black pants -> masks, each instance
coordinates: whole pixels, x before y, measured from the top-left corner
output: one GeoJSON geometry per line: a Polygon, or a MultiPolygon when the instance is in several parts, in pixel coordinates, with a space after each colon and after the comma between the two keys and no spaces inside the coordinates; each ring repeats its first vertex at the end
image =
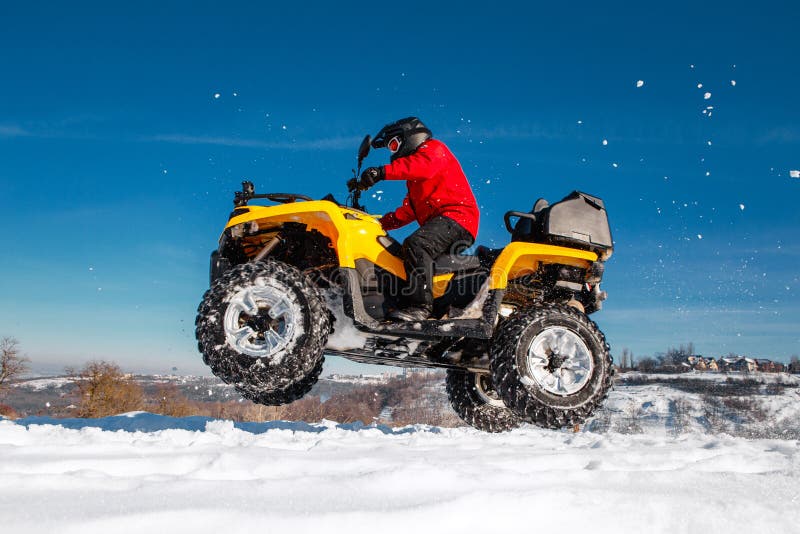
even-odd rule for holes
{"type": "Polygon", "coordinates": [[[474,238],[466,229],[448,217],[442,216],[436,216],[428,221],[405,240],[403,244],[406,271],[408,275],[408,285],[405,293],[409,305],[416,306],[432,306],[433,301],[432,288],[432,282],[434,267],[434,260],[439,256],[445,254],[458,254],[473,244],[474,238]]]}

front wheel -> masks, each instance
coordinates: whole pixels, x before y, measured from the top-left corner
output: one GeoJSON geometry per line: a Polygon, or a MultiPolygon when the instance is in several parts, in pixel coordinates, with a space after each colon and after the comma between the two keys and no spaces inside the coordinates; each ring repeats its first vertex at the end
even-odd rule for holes
{"type": "Polygon", "coordinates": [[[210,366],[213,373],[227,383],[233,384],[241,395],[257,403],[272,405],[287,404],[305,395],[313,386],[322,370],[323,352],[330,330],[330,319],[318,289],[300,271],[284,263],[270,260],[263,262],[242,264],[232,268],[219,278],[206,293],[199,308],[196,323],[196,337],[205,362],[210,366]]]}
{"type": "Polygon", "coordinates": [[[586,315],[568,306],[548,304],[520,310],[499,326],[491,343],[491,364],[492,378],[500,397],[511,410],[524,420],[548,428],[558,428],[583,423],[607,396],[611,386],[612,364],[609,348],[602,333],[586,315]]]}

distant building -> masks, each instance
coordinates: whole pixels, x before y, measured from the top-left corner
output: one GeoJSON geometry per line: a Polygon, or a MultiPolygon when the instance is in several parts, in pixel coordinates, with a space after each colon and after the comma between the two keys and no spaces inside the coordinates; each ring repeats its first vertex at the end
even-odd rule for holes
{"type": "Polygon", "coordinates": [[[729,372],[733,370],[733,366],[737,359],[738,358],[722,357],[718,361],[718,367],[720,371],[725,372],[729,372]]]}
{"type": "Polygon", "coordinates": [[[686,357],[686,361],[682,362],[682,366],[698,371],[718,371],[718,367],[714,358],[706,358],[701,355],[693,355],[686,357]]]}
{"type": "Polygon", "coordinates": [[[757,369],[757,365],[755,359],[744,357],[723,357],[725,358],[720,358],[718,362],[719,370],[725,372],[755,372],[757,369]]]}
{"type": "Polygon", "coordinates": [[[767,359],[759,358],[761,359],[756,359],[757,370],[761,372],[768,372],[773,373],[782,371],[782,365],[767,359]]]}

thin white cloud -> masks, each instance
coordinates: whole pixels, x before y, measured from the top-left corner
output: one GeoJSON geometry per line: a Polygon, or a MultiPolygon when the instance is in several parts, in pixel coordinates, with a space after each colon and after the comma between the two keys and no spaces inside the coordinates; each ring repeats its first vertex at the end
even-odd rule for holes
{"type": "Polygon", "coordinates": [[[26,137],[31,135],[31,133],[24,129],[18,126],[14,125],[0,125],[0,137],[6,138],[21,137],[26,137]]]}
{"type": "Polygon", "coordinates": [[[352,148],[360,142],[360,137],[347,137],[343,136],[337,137],[307,140],[275,141],[219,136],[199,136],[180,134],[162,134],[145,139],[151,141],[195,145],[210,145],[266,149],[289,150],[339,150],[352,148]]]}
{"type": "Polygon", "coordinates": [[[478,139],[541,139],[552,140],[563,139],[574,135],[566,125],[562,126],[549,127],[535,123],[522,125],[499,125],[494,127],[488,128],[473,127],[460,129],[454,132],[446,132],[445,135],[449,137],[464,137],[478,139]]]}
{"type": "Polygon", "coordinates": [[[772,143],[777,143],[792,144],[800,142],[800,129],[789,126],[784,126],[775,128],[774,128],[758,136],[757,143],[760,145],[772,143]]]}

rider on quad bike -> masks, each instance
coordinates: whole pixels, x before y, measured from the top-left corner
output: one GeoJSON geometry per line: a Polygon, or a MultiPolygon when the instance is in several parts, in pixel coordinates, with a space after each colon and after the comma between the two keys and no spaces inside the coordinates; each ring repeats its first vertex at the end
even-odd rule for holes
{"type": "Polygon", "coordinates": [[[430,131],[413,117],[386,126],[373,144],[369,134],[360,143],[346,203],[338,203],[332,194],[317,200],[300,193],[256,193],[253,182],[243,181],[210,259],[209,286],[198,308],[195,331],[199,350],[212,372],[248,399],[266,405],[285,405],[307,394],[319,378],[326,354],[369,364],[446,369],[446,390],[454,411],[468,424],[489,432],[507,431],[526,422],[550,428],[572,427],[587,420],[602,403],[611,387],[612,359],[604,335],[589,315],[599,311],[607,295],[599,288],[614,245],[603,200],[577,190],[551,205],[540,198],[530,211],[507,211],[503,218],[509,237],[500,248],[477,247],[473,255],[450,250],[472,244],[478,223],[477,207],[458,163],[443,144],[430,138],[430,131]],[[360,202],[360,194],[380,178],[407,180],[409,194],[401,208],[385,217],[374,216],[360,202]],[[393,153],[391,165],[360,171],[372,146],[389,148],[393,153]],[[385,232],[416,220],[422,225],[402,247],[385,232]],[[395,310],[407,308],[409,292],[417,298],[410,303],[423,311],[389,315],[395,310]],[[385,320],[391,318],[422,317],[414,320],[385,320]]]}
{"type": "Polygon", "coordinates": [[[408,117],[384,126],[372,142],[372,148],[386,148],[391,152],[390,165],[367,168],[353,185],[363,192],[382,180],[406,180],[408,193],[399,209],[383,216],[379,221],[385,231],[399,228],[416,220],[420,227],[403,242],[403,256],[409,283],[406,298],[407,307],[390,311],[387,318],[399,321],[416,321],[431,318],[433,310],[432,284],[435,258],[447,253],[456,254],[471,246],[476,240],[479,222],[479,211],[476,200],[459,162],[443,142],[433,139],[431,131],[417,117],[408,117]]]}

